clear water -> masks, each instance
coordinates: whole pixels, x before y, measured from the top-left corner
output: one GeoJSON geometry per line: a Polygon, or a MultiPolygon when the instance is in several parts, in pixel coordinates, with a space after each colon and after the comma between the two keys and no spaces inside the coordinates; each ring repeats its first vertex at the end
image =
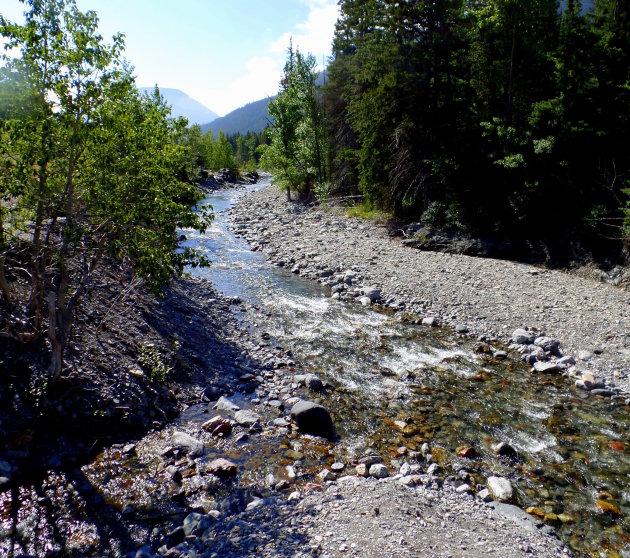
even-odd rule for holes
{"type": "Polygon", "coordinates": [[[334,416],[339,438],[333,450],[341,459],[370,444],[384,454],[394,456],[396,448],[403,445],[414,451],[427,442],[434,456],[446,467],[465,467],[481,487],[489,475],[507,476],[516,487],[519,506],[540,508],[553,523],[562,537],[580,554],[613,556],[622,551],[630,552],[630,415],[628,407],[589,395],[573,387],[568,379],[557,376],[536,376],[517,360],[499,361],[477,355],[472,344],[448,331],[430,330],[403,322],[395,315],[329,299],[321,287],[266,263],[262,253],[252,252],[246,242],[228,230],[229,208],[242,191],[224,190],[205,200],[214,207],[216,218],[210,230],[202,236],[187,230],[187,244],[199,249],[214,262],[210,268],[191,271],[212,280],[217,289],[255,305],[270,317],[265,326],[273,341],[290,348],[305,366],[338,387],[325,402],[334,416]],[[518,451],[519,459],[509,460],[495,456],[492,445],[505,441],[518,451]],[[473,447],[478,455],[473,459],[457,457],[457,448],[473,447]]]}

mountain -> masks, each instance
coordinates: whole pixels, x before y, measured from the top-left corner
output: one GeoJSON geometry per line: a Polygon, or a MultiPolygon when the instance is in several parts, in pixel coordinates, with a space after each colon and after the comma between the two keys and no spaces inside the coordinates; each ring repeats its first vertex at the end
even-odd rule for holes
{"type": "MultiPolygon", "coordinates": [[[[211,130],[214,137],[218,137],[220,130],[227,134],[234,134],[236,133],[245,134],[249,131],[254,132],[261,132],[267,125],[271,125],[274,122],[268,113],[268,107],[269,101],[274,97],[269,97],[248,104],[229,113],[223,117],[220,117],[201,125],[202,133],[211,130]]],[[[321,72],[316,80],[315,85],[320,87],[325,84],[325,72],[321,72]]]]}
{"type": "MultiPolygon", "coordinates": [[[[172,106],[172,113],[174,117],[184,116],[189,122],[189,124],[203,124],[211,122],[218,118],[218,115],[182,91],[177,89],[165,88],[159,88],[160,92],[168,104],[172,106]]],[[[141,93],[153,91],[154,87],[142,87],[138,89],[141,93]]]]}
{"type": "Polygon", "coordinates": [[[249,131],[256,132],[260,132],[269,124],[271,120],[268,113],[268,104],[271,98],[266,98],[248,104],[229,113],[223,117],[218,118],[201,126],[203,133],[209,129],[216,138],[221,130],[227,134],[234,134],[236,133],[245,134],[249,131]]]}

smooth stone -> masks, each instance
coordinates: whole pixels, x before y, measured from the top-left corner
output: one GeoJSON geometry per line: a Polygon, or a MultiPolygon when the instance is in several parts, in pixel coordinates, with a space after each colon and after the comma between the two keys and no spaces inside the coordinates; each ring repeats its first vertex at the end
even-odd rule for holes
{"type": "Polygon", "coordinates": [[[240,425],[248,428],[253,426],[260,422],[260,416],[252,411],[246,410],[240,410],[235,413],[234,418],[236,422],[240,425]]]}
{"type": "Polygon", "coordinates": [[[310,434],[326,437],[332,437],[334,427],[332,419],[329,413],[323,406],[313,402],[302,400],[293,405],[291,412],[291,418],[297,425],[300,431],[310,434]]]}
{"type": "Polygon", "coordinates": [[[183,529],[186,536],[192,535],[196,532],[202,532],[211,526],[213,521],[211,517],[207,515],[201,514],[196,512],[192,512],[186,517],[183,522],[183,529]]]}
{"type": "Polygon", "coordinates": [[[528,345],[534,343],[535,335],[531,332],[527,331],[523,329],[516,329],[512,334],[511,338],[513,343],[521,345],[528,345]]]}
{"type": "Polygon", "coordinates": [[[422,325],[425,326],[432,327],[436,327],[438,324],[438,318],[434,316],[429,316],[431,317],[426,317],[422,319],[422,325]]]}
{"type": "Polygon", "coordinates": [[[555,355],[559,354],[560,341],[557,339],[545,336],[540,336],[542,337],[537,337],[534,341],[534,345],[541,347],[545,351],[555,355]]]}
{"type": "Polygon", "coordinates": [[[345,468],[345,464],[341,462],[334,462],[331,466],[331,468],[332,470],[337,472],[342,470],[345,468]]]}
{"type": "Polygon", "coordinates": [[[200,456],[204,454],[204,446],[202,442],[191,436],[183,432],[175,431],[172,437],[171,443],[174,449],[176,449],[195,457],[200,456]]]}
{"type": "Polygon", "coordinates": [[[324,388],[324,384],[320,378],[314,374],[307,374],[304,379],[304,383],[306,387],[314,391],[320,391],[324,388]]]}
{"type": "Polygon", "coordinates": [[[484,502],[488,502],[492,500],[492,498],[490,492],[487,488],[483,488],[485,489],[480,490],[476,495],[477,498],[484,502]]]}
{"type": "Polygon", "coordinates": [[[491,496],[496,500],[506,502],[513,500],[513,488],[509,480],[501,477],[492,476],[487,479],[487,486],[491,496]]]}
{"type": "Polygon", "coordinates": [[[369,475],[376,478],[380,479],[388,477],[389,473],[388,469],[385,465],[380,463],[377,463],[370,466],[369,471],[369,475]]]}
{"type": "Polygon", "coordinates": [[[456,492],[460,494],[467,494],[472,492],[470,485],[466,484],[462,484],[456,488],[456,492]]]}
{"type": "Polygon", "coordinates": [[[546,362],[538,361],[533,364],[533,370],[538,373],[554,373],[560,371],[561,367],[557,363],[553,362],[546,362]]]}
{"type": "Polygon", "coordinates": [[[456,333],[465,334],[469,332],[469,328],[463,325],[457,325],[455,328],[456,333]]]}
{"type": "Polygon", "coordinates": [[[230,461],[224,458],[217,458],[210,462],[207,467],[207,471],[215,475],[220,478],[228,478],[233,476],[237,474],[238,470],[237,465],[230,461]]]}
{"type": "Polygon", "coordinates": [[[378,300],[381,298],[381,294],[379,289],[375,286],[371,286],[369,287],[364,287],[362,290],[362,294],[367,297],[373,302],[378,300]]]}
{"type": "Polygon", "coordinates": [[[366,306],[366,307],[371,305],[372,304],[372,300],[368,297],[367,296],[363,296],[358,299],[361,304],[361,305],[366,306]]]}
{"type": "Polygon", "coordinates": [[[221,396],[214,406],[215,410],[232,412],[240,410],[240,407],[234,403],[224,396],[221,396]]]}
{"type": "Polygon", "coordinates": [[[561,358],[557,360],[557,362],[559,366],[568,367],[575,365],[576,363],[575,359],[571,356],[565,356],[561,358]]]}

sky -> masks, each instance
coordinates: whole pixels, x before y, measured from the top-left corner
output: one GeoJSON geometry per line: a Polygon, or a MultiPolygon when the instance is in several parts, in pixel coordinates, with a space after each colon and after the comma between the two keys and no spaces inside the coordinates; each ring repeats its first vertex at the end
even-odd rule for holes
{"type": "MultiPolygon", "coordinates": [[[[137,87],[159,87],[180,89],[221,116],[248,103],[276,94],[290,38],[300,51],[313,53],[320,64],[330,55],[335,21],[338,15],[337,0],[76,0],[80,11],[95,10],[100,18],[99,30],[107,43],[117,31],[125,35],[125,57],[134,67],[137,87]]],[[[25,5],[17,0],[0,0],[0,13],[11,21],[22,22],[25,5]]]]}

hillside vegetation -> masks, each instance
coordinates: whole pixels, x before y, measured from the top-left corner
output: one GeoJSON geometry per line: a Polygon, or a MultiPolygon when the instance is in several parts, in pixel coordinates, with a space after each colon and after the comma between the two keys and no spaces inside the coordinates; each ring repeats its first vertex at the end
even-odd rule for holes
{"type": "Polygon", "coordinates": [[[412,2],[341,0],[326,85],[317,97],[326,134],[326,150],[313,154],[313,148],[321,143],[318,126],[313,124],[312,95],[304,89],[290,51],[279,96],[287,118],[279,123],[276,115],[276,152],[284,151],[284,158],[268,162],[278,176],[300,173],[298,190],[307,195],[318,181],[323,194],[362,196],[368,210],[374,207],[390,211],[397,217],[476,235],[584,243],[591,247],[617,251],[624,235],[628,236],[628,184],[630,173],[630,9],[626,1],[601,0],[582,6],[579,1],[533,0],[508,0],[412,2]]]}

